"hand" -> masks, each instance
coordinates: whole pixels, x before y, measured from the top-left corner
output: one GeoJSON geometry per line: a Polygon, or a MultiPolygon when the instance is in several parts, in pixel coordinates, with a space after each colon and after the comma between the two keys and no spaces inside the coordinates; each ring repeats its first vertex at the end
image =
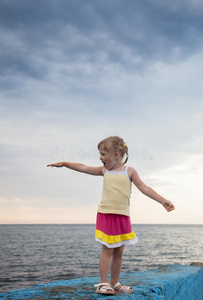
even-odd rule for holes
{"type": "Polygon", "coordinates": [[[175,209],[175,207],[172,203],[171,201],[165,199],[162,203],[162,204],[167,211],[169,212],[175,209]]]}
{"type": "Polygon", "coordinates": [[[61,162],[56,163],[48,164],[47,167],[51,167],[49,166],[54,167],[63,167],[63,163],[61,162]]]}

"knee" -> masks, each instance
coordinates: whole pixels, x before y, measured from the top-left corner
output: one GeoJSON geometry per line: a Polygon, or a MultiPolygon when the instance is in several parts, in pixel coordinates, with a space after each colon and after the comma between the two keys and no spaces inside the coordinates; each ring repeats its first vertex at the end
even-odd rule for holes
{"type": "Polygon", "coordinates": [[[122,258],[124,247],[118,247],[120,248],[115,248],[113,254],[114,257],[117,258],[122,258]]]}

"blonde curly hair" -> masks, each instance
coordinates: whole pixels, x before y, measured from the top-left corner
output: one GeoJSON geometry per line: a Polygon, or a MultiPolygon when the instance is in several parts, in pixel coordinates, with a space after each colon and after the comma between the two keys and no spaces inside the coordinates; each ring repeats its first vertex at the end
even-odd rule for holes
{"type": "Polygon", "coordinates": [[[118,152],[121,154],[122,158],[126,157],[125,158],[125,161],[122,163],[125,164],[128,160],[128,148],[126,144],[123,139],[117,136],[111,136],[99,142],[98,146],[98,150],[101,150],[101,148],[105,151],[113,153],[118,152]]]}

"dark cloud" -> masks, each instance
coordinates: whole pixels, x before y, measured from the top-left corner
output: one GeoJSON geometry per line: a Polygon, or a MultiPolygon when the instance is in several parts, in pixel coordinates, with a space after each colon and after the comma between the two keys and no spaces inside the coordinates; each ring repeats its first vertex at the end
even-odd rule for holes
{"type": "MultiPolygon", "coordinates": [[[[16,79],[26,76],[38,80],[44,79],[54,72],[64,76],[69,85],[73,78],[84,82],[84,89],[88,79],[94,80],[95,76],[94,71],[106,65],[112,64],[131,72],[140,72],[153,62],[160,61],[172,63],[183,60],[201,49],[203,41],[202,35],[203,31],[202,13],[203,9],[202,5],[188,1],[186,6],[184,1],[172,1],[168,2],[156,0],[136,0],[93,0],[46,0],[42,1],[36,0],[8,0],[10,1],[0,0],[0,25],[1,47],[0,55],[1,65],[0,73],[3,79],[1,83],[2,88],[8,90],[8,85],[12,88],[17,85],[16,79]],[[92,70],[88,71],[84,68],[79,66],[90,65],[92,70]]],[[[71,90],[76,87],[72,84],[71,90]]]]}

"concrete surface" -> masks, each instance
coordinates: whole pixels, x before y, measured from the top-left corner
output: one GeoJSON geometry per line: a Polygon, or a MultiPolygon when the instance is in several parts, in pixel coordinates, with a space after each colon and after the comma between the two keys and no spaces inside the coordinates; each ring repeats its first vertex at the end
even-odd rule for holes
{"type": "Polygon", "coordinates": [[[117,294],[114,296],[105,296],[96,294],[94,284],[99,283],[99,277],[89,277],[77,279],[60,281],[37,285],[33,287],[20,290],[14,290],[0,295],[0,299],[5,299],[22,300],[27,299],[31,300],[60,299],[103,299],[107,300],[114,299],[140,299],[138,300],[147,299],[156,300],[160,299],[167,300],[203,300],[203,269],[201,266],[191,265],[190,266],[184,265],[167,265],[154,270],[150,270],[145,272],[138,272],[122,273],[120,279],[121,284],[131,285],[134,291],[133,294],[127,295],[121,294],[117,294]]]}

